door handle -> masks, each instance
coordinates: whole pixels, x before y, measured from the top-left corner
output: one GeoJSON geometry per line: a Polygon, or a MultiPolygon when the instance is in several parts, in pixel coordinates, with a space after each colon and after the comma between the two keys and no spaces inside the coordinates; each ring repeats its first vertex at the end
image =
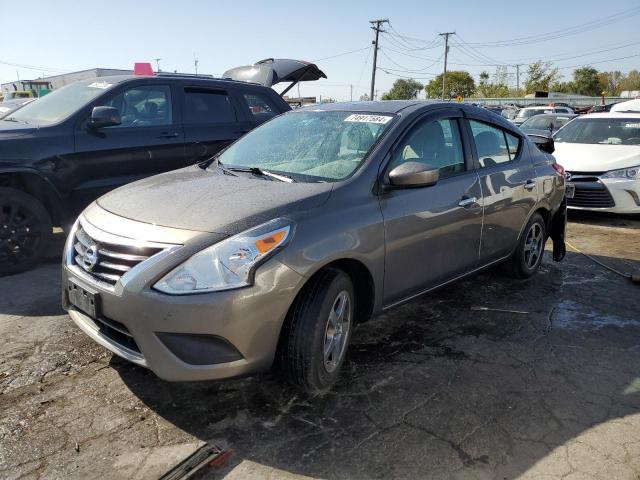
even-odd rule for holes
{"type": "Polygon", "coordinates": [[[536,184],[537,183],[533,180],[530,179],[526,181],[524,185],[524,188],[528,190],[532,190],[535,188],[536,184]]]}
{"type": "Polygon", "coordinates": [[[179,136],[179,133],[175,132],[164,132],[159,135],[159,138],[175,138],[179,136]]]}
{"type": "Polygon", "coordinates": [[[463,197],[459,202],[458,206],[463,207],[467,207],[473,205],[477,203],[477,201],[476,197],[463,197]]]}

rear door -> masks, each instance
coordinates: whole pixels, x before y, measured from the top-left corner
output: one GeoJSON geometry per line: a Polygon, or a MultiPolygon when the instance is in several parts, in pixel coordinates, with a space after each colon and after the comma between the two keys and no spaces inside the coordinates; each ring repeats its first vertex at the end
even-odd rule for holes
{"type": "Polygon", "coordinates": [[[396,166],[408,161],[424,162],[440,170],[440,180],[434,186],[415,188],[393,188],[381,196],[380,204],[384,220],[386,253],[385,262],[384,301],[387,306],[440,284],[472,270],[477,266],[482,222],[481,194],[478,176],[473,167],[470,151],[462,140],[460,125],[462,118],[461,111],[456,108],[447,108],[427,115],[413,126],[394,148],[386,174],[396,166]]]}
{"type": "Polygon", "coordinates": [[[74,170],[72,175],[68,175],[74,203],[81,209],[99,196],[114,188],[138,179],[184,166],[184,136],[175,106],[176,102],[171,83],[149,82],[141,82],[133,85],[127,84],[100,100],[95,106],[112,106],[119,110],[122,122],[120,125],[94,130],[87,128],[87,122],[90,116],[90,109],[78,123],[75,130],[75,153],[69,157],[69,166],[74,170]]]}
{"type": "Polygon", "coordinates": [[[538,196],[535,171],[524,140],[520,135],[496,125],[485,119],[468,118],[468,134],[473,140],[475,164],[482,190],[482,205],[484,209],[484,220],[480,253],[480,264],[486,264],[506,256],[515,248],[518,237],[537,201],[538,196]]]}
{"type": "Polygon", "coordinates": [[[251,129],[253,125],[241,111],[234,89],[214,86],[197,85],[187,86],[182,87],[183,109],[183,121],[186,146],[186,158],[187,164],[199,163],[210,158],[251,129]]]}

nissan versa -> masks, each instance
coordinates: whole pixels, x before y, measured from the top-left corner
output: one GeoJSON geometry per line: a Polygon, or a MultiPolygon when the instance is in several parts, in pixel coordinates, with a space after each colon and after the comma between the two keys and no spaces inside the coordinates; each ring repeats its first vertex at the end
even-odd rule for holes
{"type": "Polygon", "coordinates": [[[553,140],[541,140],[539,148],[505,119],[472,105],[402,101],[326,105],[286,113],[262,125],[205,163],[138,181],[99,198],[83,212],[70,233],[64,253],[63,302],[73,320],[88,335],[108,349],[170,381],[222,379],[279,367],[288,379],[310,393],[329,389],[339,374],[354,326],[375,314],[489,266],[505,261],[514,276],[524,279],[534,274],[540,265],[547,237],[554,239],[554,260],[563,259],[566,215],[564,173],[550,154],[553,140]]]}

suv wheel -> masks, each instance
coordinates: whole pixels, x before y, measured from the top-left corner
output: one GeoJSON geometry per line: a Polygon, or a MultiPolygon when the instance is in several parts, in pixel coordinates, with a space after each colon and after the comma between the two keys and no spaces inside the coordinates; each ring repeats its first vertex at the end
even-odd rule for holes
{"type": "Polygon", "coordinates": [[[546,230],[544,220],[540,214],[535,213],[529,221],[523,232],[515,252],[509,261],[508,266],[509,273],[516,278],[529,278],[536,272],[542,261],[546,239],[546,230]]]}
{"type": "Polygon", "coordinates": [[[355,298],[354,290],[351,280],[344,272],[334,269],[328,269],[319,274],[310,285],[306,286],[292,307],[284,326],[280,349],[280,366],[288,380],[309,393],[315,394],[327,391],[337,379],[347,351],[353,325],[355,298]]]}
{"type": "Polygon", "coordinates": [[[34,197],[20,190],[1,187],[0,192],[0,276],[10,275],[27,270],[33,266],[41,259],[49,244],[52,232],[52,221],[50,215],[41,203],[34,197]]]}

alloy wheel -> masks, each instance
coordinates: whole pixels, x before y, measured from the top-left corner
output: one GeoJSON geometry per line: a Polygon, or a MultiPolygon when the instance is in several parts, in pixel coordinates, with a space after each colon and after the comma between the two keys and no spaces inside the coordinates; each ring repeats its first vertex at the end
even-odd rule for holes
{"type": "Polygon", "coordinates": [[[6,199],[0,206],[0,267],[10,267],[21,263],[28,260],[37,255],[41,240],[41,228],[38,223],[38,218],[32,211],[19,202],[6,199]]]}
{"type": "Polygon", "coordinates": [[[351,325],[351,302],[349,293],[343,289],[334,300],[326,325],[323,352],[325,369],[328,373],[332,373],[339,366],[346,351],[351,325]]]}
{"type": "Polygon", "coordinates": [[[535,267],[539,261],[542,255],[542,250],[544,245],[543,236],[543,231],[542,226],[538,223],[533,223],[527,233],[524,248],[524,257],[527,268],[531,269],[535,267]]]}

